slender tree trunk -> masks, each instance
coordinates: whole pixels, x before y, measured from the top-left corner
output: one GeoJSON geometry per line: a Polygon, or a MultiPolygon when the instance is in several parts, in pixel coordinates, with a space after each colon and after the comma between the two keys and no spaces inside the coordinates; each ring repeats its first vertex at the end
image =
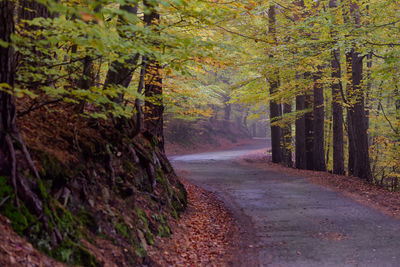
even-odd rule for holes
{"type": "Polygon", "coordinates": [[[322,75],[320,71],[313,75],[314,85],[313,84],[314,89],[314,93],[313,97],[314,101],[313,110],[314,117],[313,128],[313,169],[319,171],[326,171],[325,157],[324,146],[324,102],[323,87],[320,81],[322,75]]]}
{"type": "Polygon", "coordinates": [[[224,99],[224,121],[223,123],[226,130],[229,131],[230,127],[230,120],[232,107],[230,103],[229,102],[230,98],[229,96],[225,96],[224,99]]]}
{"type": "MultiPolygon", "coordinates": [[[[286,166],[291,167],[293,166],[291,143],[292,143],[292,133],[291,124],[287,124],[282,130],[283,140],[283,149],[282,147],[283,153],[283,162],[286,166]]],[[[292,107],[291,103],[284,103],[283,106],[283,114],[290,114],[292,111],[292,107]]]]}
{"type": "MultiPolygon", "coordinates": [[[[141,100],[137,97],[135,100],[136,118],[136,127],[134,135],[135,135],[143,131],[143,115],[142,111],[141,100]]],[[[141,67],[139,80],[138,87],[137,91],[139,95],[142,95],[144,87],[144,81],[146,73],[146,57],[143,56],[142,59],[142,67],[141,67]]]]}
{"type": "MultiPolygon", "coordinates": [[[[295,167],[299,169],[307,169],[307,164],[306,131],[306,118],[303,112],[306,108],[306,102],[305,104],[306,99],[305,92],[300,95],[296,96],[296,111],[302,115],[297,115],[295,126],[295,167]]],[[[294,4],[303,9],[304,5],[304,0],[296,0],[294,4]]],[[[300,16],[295,13],[295,21],[300,20],[300,16]]],[[[296,79],[300,78],[300,74],[296,74],[296,79]]]]}
{"type": "MultiPolygon", "coordinates": [[[[353,109],[349,107],[347,109],[347,115],[346,119],[347,123],[348,145],[348,175],[354,175],[355,155],[356,157],[355,150],[354,133],[353,129],[352,118],[353,109]]],[[[346,91],[348,101],[351,101],[353,97],[351,94],[352,90],[351,91],[352,83],[352,55],[353,51],[346,53],[346,70],[348,78],[347,89],[347,93],[346,91]]]]}
{"type": "MultiPolygon", "coordinates": [[[[297,116],[295,124],[295,160],[296,168],[301,169],[305,169],[307,168],[306,155],[306,147],[305,122],[305,118],[304,114],[302,114],[297,116]]],[[[302,112],[305,108],[305,97],[304,95],[300,95],[296,97],[296,111],[298,112],[302,112]]]]}
{"type": "MultiPolygon", "coordinates": [[[[281,128],[274,124],[282,115],[281,111],[281,107],[276,100],[270,100],[270,113],[271,133],[272,155],[272,162],[277,163],[281,163],[282,161],[281,138],[282,134],[281,133],[281,128]]],[[[268,15],[269,19],[269,33],[274,43],[276,43],[276,13],[275,6],[271,5],[269,9],[268,15]]],[[[269,76],[270,90],[270,96],[273,97],[277,90],[279,85],[279,83],[277,70],[274,70],[270,78],[269,76]]],[[[273,55],[270,55],[270,58],[273,58],[273,55]]]]}

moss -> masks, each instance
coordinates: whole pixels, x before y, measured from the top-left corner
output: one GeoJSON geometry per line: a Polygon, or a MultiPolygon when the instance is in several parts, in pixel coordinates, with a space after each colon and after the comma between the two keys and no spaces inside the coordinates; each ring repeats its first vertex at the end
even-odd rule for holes
{"type": "Polygon", "coordinates": [[[137,169],[136,168],[135,163],[128,159],[123,161],[123,166],[124,170],[125,170],[129,173],[133,173],[131,174],[137,173],[137,169]]]}
{"type": "Polygon", "coordinates": [[[144,211],[138,207],[136,207],[135,210],[136,210],[136,214],[137,214],[140,220],[142,220],[143,223],[148,226],[148,221],[146,215],[144,211]]]}
{"type": "Polygon", "coordinates": [[[23,203],[20,204],[20,208],[19,209],[15,206],[10,203],[12,201],[8,200],[8,203],[3,205],[2,210],[3,215],[7,217],[11,221],[11,225],[15,232],[22,236],[25,229],[33,222],[34,222],[35,218],[34,216],[30,214],[28,210],[23,203]]]}
{"type": "Polygon", "coordinates": [[[171,233],[170,228],[166,225],[159,225],[158,227],[158,231],[157,235],[161,237],[170,237],[171,233]]]}
{"type": "Polygon", "coordinates": [[[145,258],[147,255],[146,251],[143,247],[138,244],[134,246],[135,252],[137,256],[141,258],[145,258]]]}
{"type": "Polygon", "coordinates": [[[70,239],[66,239],[61,245],[56,248],[50,253],[52,257],[56,258],[56,259],[71,265],[79,265],[91,267],[94,266],[100,266],[100,264],[94,256],[85,248],[81,245],[75,242],[70,239]]]}
{"type": "Polygon", "coordinates": [[[157,231],[157,235],[161,237],[170,237],[171,233],[171,231],[167,223],[164,215],[162,214],[155,214],[151,216],[156,220],[158,224],[157,231]]]}
{"type": "Polygon", "coordinates": [[[0,201],[4,199],[5,197],[10,196],[13,194],[13,190],[11,186],[8,182],[8,178],[4,176],[0,176],[0,196],[1,200],[0,201]]]}
{"type": "Polygon", "coordinates": [[[154,245],[155,239],[154,241],[154,236],[150,230],[149,228],[149,224],[148,220],[144,211],[137,207],[136,208],[136,212],[138,216],[138,217],[144,224],[144,235],[146,240],[148,244],[153,245],[154,245]]]}
{"type": "Polygon", "coordinates": [[[95,217],[89,212],[82,207],[77,213],[76,216],[80,224],[85,227],[94,232],[97,230],[98,230],[98,225],[97,225],[95,217]]]}
{"type": "Polygon", "coordinates": [[[69,237],[67,236],[72,236],[76,239],[79,239],[80,235],[80,231],[78,229],[77,224],[78,224],[76,219],[71,212],[66,209],[57,203],[58,204],[55,209],[54,216],[58,227],[62,233],[64,238],[69,237]]]}
{"type": "Polygon", "coordinates": [[[155,243],[154,235],[153,235],[149,229],[146,229],[145,234],[144,232],[145,238],[148,244],[153,246],[155,243]]]}
{"type": "Polygon", "coordinates": [[[0,207],[0,212],[11,221],[11,226],[19,235],[23,235],[24,230],[31,224],[35,221],[36,217],[30,213],[24,203],[20,200],[20,208],[16,207],[13,202],[15,198],[14,192],[12,187],[9,183],[8,177],[0,177],[0,201],[8,197],[8,200],[0,207]]]}
{"type": "Polygon", "coordinates": [[[50,155],[46,153],[42,153],[41,162],[42,163],[42,167],[41,176],[43,180],[46,180],[51,182],[51,187],[54,188],[59,188],[63,186],[69,182],[69,177],[72,175],[69,173],[69,169],[54,156],[50,155]]]}
{"type": "Polygon", "coordinates": [[[127,239],[130,239],[130,235],[129,232],[128,227],[125,223],[121,222],[115,225],[115,227],[116,231],[123,237],[127,239]]]}

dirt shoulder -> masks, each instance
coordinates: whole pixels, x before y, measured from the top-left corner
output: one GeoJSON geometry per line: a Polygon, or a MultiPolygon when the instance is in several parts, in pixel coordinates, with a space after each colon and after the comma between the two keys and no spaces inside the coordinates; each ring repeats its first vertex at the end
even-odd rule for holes
{"type": "Polygon", "coordinates": [[[149,253],[150,258],[160,266],[232,266],[233,255],[231,255],[232,247],[235,242],[236,238],[237,229],[231,215],[220,201],[212,194],[193,184],[183,181],[188,193],[188,207],[180,220],[173,223],[172,228],[173,233],[170,239],[157,237],[155,246],[151,247],[149,253]]]}
{"type": "Polygon", "coordinates": [[[219,137],[216,143],[210,143],[194,144],[186,145],[168,142],[165,144],[165,148],[167,155],[171,156],[196,153],[209,152],[224,150],[228,149],[247,144],[252,144],[260,141],[256,139],[239,139],[234,142],[228,139],[223,138],[219,137]]]}
{"type": "Polygon", "coordinates": [[[289,175],[301,177],[306,179],[312,183],[322,186],[341,193],[346,196],[351,198],[360,203],[370,207],[383,213],[394,217],[400,219],[400,192],[391,192],[384,188],[370,184],[365,181],[355,177],[331,174],[332,173],[295,169],[282,166],[271,162],[269,157],[266,154],[266,149],[262,149],[253,152],[247,155],[240,160],[240,164],[250,165],[262,169],[273,170],[273,171],[289,175]]]}
{"type": "Polygon", "coordinates": [[[67,266],[61,263],[60,263],[46,255],[43,254],[36,250],[30,243],[13,231],[10,221],[2,215],[0,215],[0,266],[35,266],[52,267],[56,267],[67,266]]]}

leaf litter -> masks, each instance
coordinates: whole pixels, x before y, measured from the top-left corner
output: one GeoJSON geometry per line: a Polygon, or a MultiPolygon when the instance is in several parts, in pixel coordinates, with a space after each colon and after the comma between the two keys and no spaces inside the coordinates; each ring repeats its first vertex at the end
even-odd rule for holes
{"type": "Polygon", "coordinates": [[[212,193],[208,192],[197,186],[183,180],[183,182],[188,192],[188,206],[187,210],[177,222],[171,223],[173,233],[170,239],[166,238],[157,237],[155,246],[151,247],[149,253],[150,258],[160,266],[231,266],[233,259],[232,251],[236,244],[238,229],[230,213],[224,206],[212,193]]]}

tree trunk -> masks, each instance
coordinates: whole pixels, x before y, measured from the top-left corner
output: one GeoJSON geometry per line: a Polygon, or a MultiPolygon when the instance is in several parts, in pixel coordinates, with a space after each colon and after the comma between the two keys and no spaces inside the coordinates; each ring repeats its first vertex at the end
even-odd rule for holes
{"type": "Polygon", "coordinates": [[[364,92],[362,88],[363,57],[359,53],[352,51],[352,82],[351,93],[355,99],[355,104],[350,108],[351,110],[350,114],[355,148],[354,175],[358,177],[366,180],[371,182],[372,178],[370,166],[369,155],[368,137],[367,130],[366,116],[364,104],[364,92]]]}
{"type": "Polygon", "coordinates": [[[314,89],[314,93],[313,97],[314,101],[313,110],[314,115],[313,130],[313,169],[319,171],[326,171],[325,157],[324,146],[324,104],[323,87],[320,81],[322,75],[319,70],[317,73],[313,75],[314,84],[313,85],[314,89]]]}
{"type": "MultiPolygon", "coordinates": [[[[282,163],[281,137],[281,128],[275,124],[277,120],[281,117],[281,108],[280,104],[278,104],[276,100],[270,100],[270,113],[271,133],[272,155],[272,162],[277,163],[282,163]]],[[[276,43],[276,15],[275,6],[271,5],[269,9],[268,15],[269,19],[269,33],[274,43],[276,43]]],[[[270,89],[270,96],[273,97],[277,90],[279,85],[278,74],[276,70],[273,70],[273,74],[269,77],[270,89]]],[[[270,54],[270,58],[274,57],[270,54]]]]}
{"type": "MultiPolygon", "coordinates": [[[[347,124],[348,144],[348,175],[352,176],[353,174],[354,176],[355,153],[355,149],[354,134],[352,122],[353,112],[352,110],[349,106],[347,109],[347,116],[346,120],[347,124]]],[[[347,54],[346,52],[346,69],[349,81],[347,84],[347,98],[349,102],[352,98],[351,91],[352,83],[352,52],[348,52],[347,54]]]]}
{"type": "MultiPolygon", "coordinates": [[[[164,107],[162,97],[163,92],[162,83],[162,68],[159,62],[149,55],[146,63],[145,86],[144,90],[145,96],[144,128],[151,135],[156,138],[158,147],[164,152],[163,118],[164,107]]],[[[150,27],[158,24],[160,17],[153,2],[148,1],[144,1],[144,4],[149,12],[146,12],[144,16],[144,21],[147,26],[150,27]]]]}
{"type": "MultiPolygon", "coordinates": [[[[347,90],[348,100],[352,100],[348,109],[348,121],[349,143],[349,173],[371,182],[372,181],[372,177],[369,158],[369,151],[366,114],[365,109],[365,99],[364,95],[365,91],[362,84],[363,76],[363,56],[356,52],[354,46],[346,55],[347,71],[351,79],[347,90]]],[[[360,11],[357,3],[350,3],[350,17],[347,12],[345,16],[345,21],[348,22],[352,19],[352,21],[358,28],[361,24],[360,11]]]]}
{"type": "Polygon", "coordinates": [[[230,124],[231,110],[232,108],[230,103],[229,102],[230,98],[229,96],[225,96],[224,99],[224,126],[227,131],[230,129],[230,124]]]}
{"type": "MultiPolygon", "coordinates": [[[[15,168],[14,166],[10,168],[11,165],[16,164],[15,162],[11,163],[12,158],[10,155],[11,152],[6,140],[11,132],[12,135],[16,130],[16,110],[13,97],[7,92],[0,90],[0,144],[1,148],[0,153],[0,168],[1,174],[5,174],[10,175],[10,169],[14,174],[12,183],[15,189],[16,187],[16,180],[15,168]]],[[[5,47],[0,45],[0,84],[7,84],[11,89],[14,85],[14,76],[15,70],[14,55],[12,46],[5,47]]],[[[13,17],[14,11],[14,1],[0,1],[0,40],[11,44],[11,36],[14,31],[14,21],[13,17]]]]}
{"type": "MultiPolygon", "coordinates": [[[[291,123],[287,125],[286,124],[282,130],[283,140],[283,149],[282,147],[283,153],[283,162],[286,166],[291,167],[293,166],[291,143],[292,143],[292,129],[291,123]]],[[[283,106],[283,114],[290,114],[292,111],[292,107],[291,103],[284,103],[283,106]]]]}
{"type": "Polygon", "coordinates": [[[314,164],[313,166],[314,160],[313,161],[314,155],[314,136],[313,132],[314,128],[313,123],[313,96],[314,95],[309,92],[307,92],[305,96],[305,109],[310,110],[312,110],[306,113],[305,114],[305,137],[306,159],[306,167],[309,171],[314,169],[314,164]]]}
{"type": "Polygon", "coordinates": [[[332,51],[332,58],[331,62],[332,74],[333,81],[331,86],[332,92],[332,109],[333,131],[333,173],[342,175],[345,174],[344,163],[343,133],[343,117],[342,98],[340,90],[340,81],[341,77],[340,66],[339,58],[340,58],[339,50],[332,51]]]}
{"type": "MultiPolygon", "coordinates": [[[[124,87],[128,87],[130,83],[139,58],[139,54],[135,54],[130,57],[123,62],[117,61],[112,62],[110,67],[107,73],[106,79],[104,85],[104,89],[111,85],[120,85],[124,87]]],[[[133,15],[137,15],[137,5],[132,5],[120,5],[120,9],[129,13],[133,15]]],[[[122,103],[123,99],[123,95],[120,93],[117,100],[116,98],[117,103],[122,103]]],[[[118,23],[124,25],[124,19],[121,15],[118,20],[118,23]]],[[[124,36],[124,32],[120,32],[120,36],[124,36]]]]}
{"type": "MultiPolygon", "coordinates": [[[[19,198],[23,201],[31,212],[39,218],[48,232],[51,236],[54,243],[62,242],[62,237],[56,225],[50,227],[48,223],[48,218],[53,221],[52,215],[44,213],[44,205],[42,201],[35,192],[31,188],[31,184],[36,181],[29,182],[22,174],[29,170],[20,170],[20,161],[25,159],[25,164],[21,164],[29,167],[35,178],[40,179],[38,172],[24,143],[18,129],[16,121],[16,109],[14,99],[10,93],[0,90],[0,175],[10,176],[10,182],[14,189],[16,205],[19,206],[19,198]],[[17,149],[20,150],[22,157],[17,157],[17,149]]],[[[4,47],[0,45],[0,84],[7,84],[10,90],[13,90],[15,74],[14,52],[12,46],[4,47]]],[[[6,1],[0,1],[0,40],[9,43],[11,42],[11,36],[14,31],[14,1],[6,1]]]]}
{"type": "MultiPolygon", "coordinates": [[[[304,114],[297,116],[295,124],[295,160],[296,168],[301,169],[305,169],[307,168],[306,159],[306,147],[305,122],[305,118],[304,114]]],[[[296,97],[296,111],[298,112],[302,112],[305,108],[305,97],[303,94],[296,97]]]]}
{"type": "Polygon", "coordinates": [[[39,3],[35,0],[24,0],[19,2],[18,20],[33,20],[34,18],[43,17],[47,18],[51,15],[48,9],[45,5],[39,3]]]}

